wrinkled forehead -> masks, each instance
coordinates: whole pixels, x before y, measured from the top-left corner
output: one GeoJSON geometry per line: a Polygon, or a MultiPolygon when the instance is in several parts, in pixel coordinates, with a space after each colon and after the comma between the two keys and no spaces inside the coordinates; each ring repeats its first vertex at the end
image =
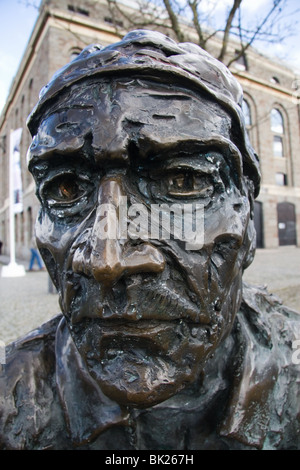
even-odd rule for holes
{"type": "Polygon", "coordinates": [[[34,138],[29,150],[28,156],[30,165],[42,159],[51,159],[51,155],[90,154],[96,163],[103,158],[109,159],[126,158],[128,146],[132,141],[138,146],[140,157],[147,157],[149,153],[167,149],[175,145],[193,141],[200,146],[208,146],[221,147],[231,153],[236,165],[241,170],[241,157],[231,138],[231,117],[223,108],[209,98],[182,87],[177,87],[131,78],[112,81],[105,80],[77,85],[59,98],[47,110],[40,123],[37,134],[34,138]]]}

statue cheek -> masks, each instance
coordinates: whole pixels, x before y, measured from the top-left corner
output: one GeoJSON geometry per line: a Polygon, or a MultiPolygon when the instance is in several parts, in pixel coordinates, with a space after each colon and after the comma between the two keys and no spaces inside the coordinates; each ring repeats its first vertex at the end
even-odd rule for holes
{"type": "Polygon", "coordinates": [[[39,249],[43,248],[47,248],[54,252],[61,249],[62,228],[59,227],[59,225],[54,223],[49,217],[45,210],[41,209],[36,221],[35,228],[36,238],[39,249]]]}
{"type": "MultiPolygon", "coordinates": [[[[46,266],[52,278],[54,277],[53,272],[57,278],[56,272],[61,271],[64,265],[73,239],[69,229],[61,224],[55,223],[42,208],[36,221],[35,229],[37,244],[46,266]]],[[[57,285],[56,279],[52,279],[56,285],[57,285]]]]}
{"type": "Polygon", "coordinates": [[[51,257],[53,261],[59,268],[63,272],[71,269],[73,256],[78,246],[85,245],[88,241],[93,223],[93,213],[76,223],[69,224],[65,222],[59,223],[48,215],[46,209],[45,211],[42,207],[36,221],[35,230],[38,247],[45,261],[46,266],[48,267],[48,259],[51,257]]]}
{"type": "Polygon", "coordinates": [[[250,211],[249,202],[247,198],[233,193],[227,197],[223,202],[220,197],[220,199],[213,209],[206,212],[205,215],[205,243],[208,244],[219,245],[223,240],[228,241],[231,239],[237,247],[243,243],[248,223],[250,211]]]}

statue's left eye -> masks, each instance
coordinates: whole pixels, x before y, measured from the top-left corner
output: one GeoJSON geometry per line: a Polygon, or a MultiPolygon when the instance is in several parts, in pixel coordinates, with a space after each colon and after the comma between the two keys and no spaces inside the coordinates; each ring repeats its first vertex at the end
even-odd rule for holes
{"type": "Polygon", "coordinates": [[[86,193],[86,189],[83,183],[78,178],[73,175],[63,175],[55,178],[44,187],[43,193],[43,197],[50,201],[57,203],[72,203],[76,201],[86,193]]]}
{"type": "Polygon", "coordinates": [[[185,171],[181,172],[171,172],[167,177],[167,191],[170,196],[185,197],[208,197],[212,195],[214,188],[210,176],[201,174],[191,171],[185,171]]]}

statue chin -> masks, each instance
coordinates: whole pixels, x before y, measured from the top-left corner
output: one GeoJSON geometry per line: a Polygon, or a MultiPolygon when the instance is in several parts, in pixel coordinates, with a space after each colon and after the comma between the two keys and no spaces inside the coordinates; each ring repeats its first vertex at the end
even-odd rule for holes
{"type": "Polygon", "coordinates": [[[162,346],[154,348],[150,342],[146,348],[144,342],[135,337],[136,343],[132,342],[130,347],[126,347],[120,342],[117,347],[106,348],[101,355],[101,358],[89,355],[85,356],[89,372],[99,385],[104,394],[121,405],[145,408],[163,402],[179,392],[187,386],[198,381],[199,376],[206,360],[212,349],[212,345],[205,341],[205,336],[203,328],[199,327],[198,338],[187,337],[181,338],[180,345],[175,348],[172,340],[168,345],[170,349],[163,350],[162,346]]]}
{"type": "Polygon", "coordinates": [[[138,358],[136,351],[132,353],[123,352],[110,359],[106,359],[99,364],[89,364],[90,373],[100,386],[103,392],[110,398],[120,404],[144,408],[157,404],[166,400],[181,390],[187,383],[195,380],[195,371],[191,371],[190,366],[183,368],[169,359],[156,356],[152,357],[143,357],[142,352],[138,358]]]}
{"type": "Polygon", "coordinates": [[[85,362],[90,374],[98,384],[105,395],[121,405],[140,407],[148,407],[164,401],[176,394],[189,384],[196,382],[207,358],[213,351],[219,335],[213,332],[208,325],[191,325],[183,321],[177,322],[117,322],[103,323],[94,318],[71,326],[70,331],[78,350],[85,362]]]}

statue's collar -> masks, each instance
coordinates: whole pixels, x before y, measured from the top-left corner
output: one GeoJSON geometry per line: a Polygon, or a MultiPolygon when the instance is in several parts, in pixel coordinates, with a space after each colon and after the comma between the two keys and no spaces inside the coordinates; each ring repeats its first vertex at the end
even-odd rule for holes
{"type": "MultiPolygon", "coordinates": [[[[224,417],[217,430],[219,435],[239,442],[246,446],[262,448],[267,432],[269,420],[269,404],[272,399],[273,388],[278,374],[273,351],[258,342],[243,315],[238,315],[237,324],[234,335],[236,357],[230,357],[234,364],[229,398],[224,417]],[[265,358],[262,362],[262,353],[265,358]]],[[[110,427],[116,425],[129,425],[130,418],[127,410],[122,408],[103,394],[100,388],[90,375],[71,337],[63,317],[58,327],[56,338],[56,356],[57,360],[56,371],[57,386],[68,429],[74,444],[79,445],[92,441],[101,433],[110,427]]],[[[180,401],[170,399],[156,407],[180,408],[180,401]]],[[[197,403],[194,399],[193,406],[197,403]]]]}

